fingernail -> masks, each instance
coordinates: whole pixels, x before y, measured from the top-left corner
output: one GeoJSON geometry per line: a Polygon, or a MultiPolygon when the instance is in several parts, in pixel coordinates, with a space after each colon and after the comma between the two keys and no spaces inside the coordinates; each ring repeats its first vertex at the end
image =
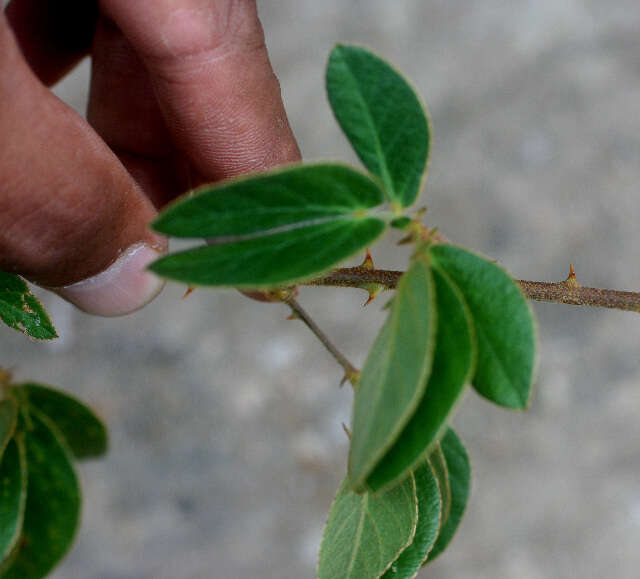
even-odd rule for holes
{"type": "Polygon", "coordinates": [[[87,313],[107,317],[121,316],[142,308],[156,297],[162,289],[165,281],[146,270],[147,265],[160,257],[161,253],[143,243],[138,243],[125,250],[117,260],[104,271],[92,277],[68,286],[51,289],[63,298],[87,313]]]}

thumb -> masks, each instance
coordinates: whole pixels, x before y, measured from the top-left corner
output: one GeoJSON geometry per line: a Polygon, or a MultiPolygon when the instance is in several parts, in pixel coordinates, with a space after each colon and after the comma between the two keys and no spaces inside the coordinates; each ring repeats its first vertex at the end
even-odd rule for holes
{"type": "Polygon", "coordinates": [[[0,132],[3,142],[0,152],[0,269],[22,275],[37,284],[52,289],[87,312],[107,316],[124,314],[139,308],[152,299],[161,290],[162,282],[146,271],[144,267],[164,250],[163,242],[146,229],[156,211],[117,159],[84,120],[49,92],[35,77],[24,60],[4,16],[0,12],[0,132]]]}

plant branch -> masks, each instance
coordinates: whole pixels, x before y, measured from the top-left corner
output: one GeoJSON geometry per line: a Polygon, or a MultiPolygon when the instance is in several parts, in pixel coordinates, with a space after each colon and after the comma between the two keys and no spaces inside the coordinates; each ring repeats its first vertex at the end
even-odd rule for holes
{"type": "Polygon", "coordinates": [[[292,295],[283,300],[291,308],[294,319],[300,319],[312,332],[320,341],[335,359],[344,368],[345,374],[342,384],[348,380],[355,388],[360,373],[350,362],[333,344],[315,322],[296,300],[292,295]]]}
{"type": "MultiPolygon", "coordinates": [[[[572,265],[569,276],[565,281],[555,282],[544,282],[516,280],[525,296],[532,300],[583,306],[602,307],[627,311],[640,312],[640,292],[632,292],[588,287],[580,285],[576,279],[574,270],[572,265]]],[[[323,277],[311,281],[304,285],[335,286],[360,288],[370,292],[371,285],[376,285],[383,289],[395,289],[399,278],[405,272],[399,271],[373,269],[366,267],[359,266],[338,269],[323,277]]]]}

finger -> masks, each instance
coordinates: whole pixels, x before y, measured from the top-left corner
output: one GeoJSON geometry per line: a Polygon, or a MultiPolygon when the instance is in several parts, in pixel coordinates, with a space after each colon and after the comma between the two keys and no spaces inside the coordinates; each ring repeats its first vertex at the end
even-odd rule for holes
{"type": "Polygon", "coordinates": [[[13,30],[23,55],[38,78],[46,85],[52,85],[68,72],[75,64],[89,52],[98,15],[97,0],[11,0],[6,9],[6,16],[13,30]]]}
{"type": "Polygon", "coordinates": [[[59,293],[83,309],[103,315],[122,314],[142,306],[160,290],[160,281],[144,271],[144,265],[159,254],[161,242],[147,230],[146,226],[156,211],[116,158],[82,119],[50,93],[33,75],[22,57],[4,16],[0,13],[0,133],[4,141],[0,151],[0,269],[20,274],[41,285],[57,288],[59,293]]]}
{"type": "Polygon", "coordinates": [[[299,160],[300,155],[283,107],[279,84],[269,62],[262,31],[254,0],[185,0],[179,3],[168,0],[103,0],[101,7],[114,21],[140,56],[148,71],[163,115],[174,140],[189,158],[198,174],[207,179],[213,180],[268,168],[278,164],[299,160]]]}
{"type": "Polygon", "coordinates": [[[92,52],[92,67],[90,97],[87,112],[87,120],[110,148],[114,151],[137,182],[158,208],[170,199],[187,188],[183,161],[179,158],[157,103],[147,71],[127,40],[109,19],[101,17],[97,25],[92,52]]]}

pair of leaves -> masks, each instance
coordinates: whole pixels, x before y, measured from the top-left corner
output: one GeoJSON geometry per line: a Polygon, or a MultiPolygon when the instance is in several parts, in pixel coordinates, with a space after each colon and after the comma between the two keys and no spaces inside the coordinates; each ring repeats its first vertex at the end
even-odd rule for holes
{"type": "Polygon", "coordinates": [[[429,123],[420,100],[407,81],[387,63],[363,48],[339,45],[332,51],[327,68],[326,81],[329,99],[336,117],[359,157],[372,175],[366,175],[340,164],[326,163],[293,166],[201,188],[165,209],[153,225],[156,231],[175,237],[209,239],[209,245],[172,254],[153,263],[150,269],[161,276],[193,285],[219,286],[266,289],[295,283],[320,275],[375,241],[384,231],[390,218],[370,211],[388,200],[398,210],[411,205],[419,194],[426,168],[430,142],[429,123]]]}
{"type": "Polygon", "coordinates": [[[30,291],[26,283],[19,276],[0,271],[0,320],[10,327],[24,333],[32,338],[45,340],[56,338],[57,334],[49,317],[39,301],[30,291]]]}
{"type": "MultiPolygon", "coordinates": [[[[4,579],[37,579],[46,576],[68,550],[74,538],[79,521],[80,505],[80,488],[71,460],[99,456],[106,451],[107,441],[106,432],[101,422],[90,410],[77,400],[60,392],[37,384],[27,383],[7,387],[8,396],[0,404],[0,434],[4,433],[8,440],[0,457],[0,576],[4,579]]],[[[4,445],[0,438],[0,449],[4,445]]]]}
{"type": "Polygon", "coordinates": [[[378,184],[365,175],[343,165],[325,163],[313,165],[299,165],[233,181],[217,186],[205,186],[193,195],[169,207],[152,225],[157,231],[177,237],[209,238],[210,245],[169,255],[153,263],[150,269],[162,276],[196,285],[228,286],[252,288],[270,288],[318,275],[372,243],[386,228],[386,222],[369,211],[384,202],[384,195],[378,184]]]}
{"type": "Polygon", "coordinates": [[[455,433],[450,429],[437,448],[443,459],[440,467],[434,467],[431,458],[425,460],[401,483],[381,493],[356,494],[350,489],[349,480],[345,478],[339,489],[330,511],[319,555],[318,573],[319,579],[384,578],[406,579],[415,577],[421,566],[436,556],[452,538],[466,506],[469,492],[470,476],[469,462],[464,447],[455,433]],[[448,496],[446,510],[444,496],[448,496]]]}
{"type": "Polygon", "coordinates": [[[369,354],[358,383],[354,404],[349,469],[352,490],[359,492],[369,490],[378,492],[394,486],[407,476],[440,439],[469,381],[482,394],[500,405],[515,408],[525,408],[529,396],[535,365],[535,333],[531,311],[515,282],[498,266],[467,250],[451,245],[438,245],[418,251],[408,270],[400,279],[389,315],[369,354]]]}

